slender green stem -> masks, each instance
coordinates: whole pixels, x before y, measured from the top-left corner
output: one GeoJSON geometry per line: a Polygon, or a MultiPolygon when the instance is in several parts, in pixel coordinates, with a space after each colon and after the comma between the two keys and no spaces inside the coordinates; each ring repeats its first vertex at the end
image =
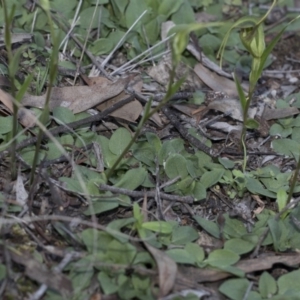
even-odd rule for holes
{"type": "MultiPolygon", "coordinates": [[[[52,87],[56,77],[57,72],[58,58],[58,49],[59,45],[58,40],[54,33],[54,29],[53,24],[49,10],[48,11],[46,6],[44,10],[47,15],[50,26],[52,42],[52,53],[50,62],[49,77],[49,84],[46,95],[46,99],[45,104],[41,117],[41,122],[44,126],[47,122],[49,114],[49,105],[52,87]]],[[[35,172],[36,168],[39,158],[40,152],[40,148],[44,132],[42,128],[40,128],[38,134],[37,139],[36,148],[32,165],[30,179],[30,183],[32,184],[34,180],[35,172]]]]}
{"type": "Polygon", "coordinates": [[[146,121],[159,110],[164,106],[176,91],[177,89],[173,87],[173,84],[175,76],[175,67],[173,67],[173,69],[170,73],[170,79],[168,89],[166,94],[162,102],[156,107],[150,111],[146,110],[143,117],[140,122],[134,135],[130,142],[120,155],[117,160],[113,165],[108,171],[106,175],[108,181],[111,176],[125,155],[136,140],[138,137],[146,121]]]}
{"type": "MultiPolygon", "coordinates": [[[[11,35],[10,31],[15,8],[13,5],[12,10],[9,15],[7,8],[6,1],[2,0],[3,9],[4,13],[5,27],[4,25],[5,33],[5,43],[8,59],[8,64],[9,66],[8,71],[9,77],[11,84],[11,93],[14,98],[16,91],[15,83],[15,79],[14,68],[12,68],[13,60],[13,56],[11,42],[11,35]]],[[[13,101],[13,122],[12,135],[13,137],[11,145],[11,176],[12,180],[15,180],[17,176],[16,161],[16,155],[15,151],[17,140],[14,138],[17,134],[18,124],[18,120],[17,116],[18,112],[18,107],[13,101]]]]}

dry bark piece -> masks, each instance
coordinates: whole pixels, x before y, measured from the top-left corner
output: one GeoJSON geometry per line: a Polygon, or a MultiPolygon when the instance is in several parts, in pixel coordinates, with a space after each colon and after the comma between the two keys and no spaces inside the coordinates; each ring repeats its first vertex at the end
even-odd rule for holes
{"type": "MultiPolygon", "coordinates": [[[[114,82],[110,81],[102,76],[101,82],[98,80],[96,85],[88,86],[73,86],[60,88],[56,87],[52,87],[51,94],[49,104],[50,112],[56,107],[62,106],[66,107],[73,111],[73,113],[77,113],[85,111],[117,95],[121,93],[129,82],[131,77],[122,78],[114,82]]],[[[23,98],[22,103],[25,106],[29,106],[41,108],[45,106],[46,97],[46,93],[40,96],[35,96],[26,94],[23,98]]]]}

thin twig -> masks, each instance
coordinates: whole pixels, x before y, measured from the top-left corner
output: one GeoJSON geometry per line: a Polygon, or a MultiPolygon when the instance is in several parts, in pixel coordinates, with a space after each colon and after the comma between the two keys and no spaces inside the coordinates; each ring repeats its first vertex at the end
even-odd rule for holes
{"type": "MultiPolygon", "coordinates": [[[[116,194],[122,194],[130,196],[136,198],[141,198],[145,195],[148,197],[155,197],[156,192],[155,190],[149,191],[133,191],[122,188],[113,187],[108,185],[102,184],[98,187],[104,191],[109,191],[116,194]]],[[[160,193],[160,197],[166,200],[170,201],[174,201],[188,203],[193,203],[195,199],[191,196],[184,196],[172,195],[161,192],[160,193]]]]}

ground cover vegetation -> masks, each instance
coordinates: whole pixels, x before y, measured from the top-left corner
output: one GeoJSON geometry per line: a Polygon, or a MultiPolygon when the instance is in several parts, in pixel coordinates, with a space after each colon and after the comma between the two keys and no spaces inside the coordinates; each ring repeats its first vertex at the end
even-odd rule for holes
{"type": "Polygon", "coordinates": [[[261,1],[255,4],[240,1],[154,0],[75,0],[3,1],[0,7],[1,42],[0,81],[0,177],[1,229],[0,294],[3,299],[286,299],[299,299],[300,197],[299,169],[300,163],[299,29],[299,8],[296,1],[261,1]]]}

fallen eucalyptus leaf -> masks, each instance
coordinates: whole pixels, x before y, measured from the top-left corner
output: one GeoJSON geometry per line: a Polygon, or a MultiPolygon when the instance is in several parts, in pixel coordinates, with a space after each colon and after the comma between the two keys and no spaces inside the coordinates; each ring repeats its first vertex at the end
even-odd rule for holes
{"type": "MultiPolygon", "coordinates": [[[[75,114],[84,111],[93,107],[121,93],[129,82],[132,77],[120,78],[117,82],[112,82],[103,77],[101,82],[97,81],[97,85],[87,86],[67,86],[62,88],[56,87],[51,88],[51,94],[49,103],[49,107],[51,111],[56,107],[62,106],[66,107],[75,113],[75,114]]],[[[36,96],[25,94],[22,101],[22,105],[35,107],[42,108],[45,106],[46,98],[46,93],[40,96],[36,96]]]]}

